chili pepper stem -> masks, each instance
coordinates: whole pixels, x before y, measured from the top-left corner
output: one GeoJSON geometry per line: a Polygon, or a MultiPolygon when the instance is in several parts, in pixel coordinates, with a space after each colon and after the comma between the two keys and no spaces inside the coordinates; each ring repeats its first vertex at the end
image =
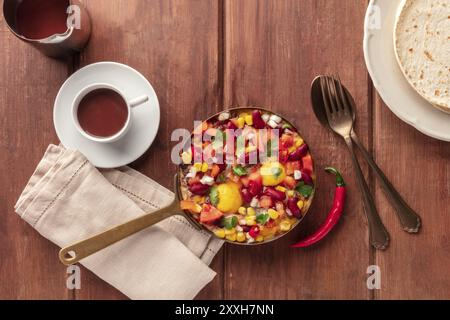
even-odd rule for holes
{"type": "Polygon", "coordinates": [[[339,186],[345,186],[345,182],[340,172],[336,169],[332,167],[328,167],[324,169],[326,172],[334,174],[336,177],[336,185],[339,186]]]}

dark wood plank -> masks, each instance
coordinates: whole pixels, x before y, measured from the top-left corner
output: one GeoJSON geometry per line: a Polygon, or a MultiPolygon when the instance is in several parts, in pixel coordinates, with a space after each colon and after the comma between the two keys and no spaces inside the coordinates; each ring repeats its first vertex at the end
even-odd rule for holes
{"type": "MultiPolygon", "coordinates": [[[[49,59],[30,46],[23,43],[11,34],[3,18],[0,22],[0,111],[1,115],[0,120],[0,183],[1,187],[0,210],[0,256],[0,299],[67,299],[73,295],[66,288],[66,268],[58,262],[58,248],[42,237],[18,216],[14,212],[14,205],[45,151],[49,143],[57,143],[57,139],[53,128],[52,113],[54,99],[60,86],[67,76],[67,68],[65,63],[49,59]]],[[[3,0],[0,4],[3,8],[3,0]]]]}
{"type": "MultiPolygon", "coordinates": [[[[171,148],[174,144],[170,140],[172,131],[177,128],[192,129],[194,120],[201,120],[218,110],[220,93],[218,76],[219,64],[218,48],[219,44],[219,7],[217,1],[173,0],[148,1],[136,0],[85,0],[93,19],[93,32],[90,45],[81,56],[81,66],[103,60],[114,61],[127,64],[142,72],[154,86],[161,104],[161,125],[158,137],[150,151],[132,166],[159,182],[166,187],[172,189],[172,178],[176,168],[170,161],[171,148]]],[[[78,299],[103,299],[124,298],[121,294],[93,276],[90,272],[83,270],[83,289],[76,294],[78,299]]],[[[221,252],[213,263],[213,267],[218,273],[216,279],[200,294],[198,298],[222,298],[222,276],[223,256],[221,252]]]]}
{"type": "Polygon", "coordinates": [[[318,193],[312,209],[303,224],[287,238],[258,248],[228,247],[226,262],[226,298],[231,299],[329,299],[368,299],[370,295],[366,287],[366,269],[371,259],[367,238],[366,223],[349,156],[342,141],[320,126],[314,116],[310,104],[309,87],[314,76],[321,73],[339,72],[343,80],[355,96],[358,106],[358,121],[357,130],[366,143],[370,140],[370,118],[368,102],[368,80],[363,60],[362,45],[363,24],[366,5],[365,1],[320,0],[316,1],[268,0],[225,0],[225,60],[224,95],[225,105],[259,105],[266,106],[283,114],[297,124],[312,149],[318,172],[318,193]],[[311,232],[323,222],[331,204],[335,181],[322,172],[325,165],[333,165],[342,170],[348,181],[349,195],[345,216],[339,226],[322,244],[307,250],[296,250],[288,248],[289,244],[311,232]]]}
{"type": "Polygon", "coordinates": [[[376,261],[381,269],[382,288],[375,296],[381,299],[450,299],[450,271],[448,267],[450,263],[450,209],[448,205],[450,196],[450,144],[433,139],[422,134],[400,120],[384,105],[381,99],[377,96],[375,108],[375,120],[374,143],[375,157],[377,162],[408,203],[421,215],[423,222],[423,227],[419,235],[412,236],[402,231],[399,223],[392,208],[377,186],[377,203],[384,222],[392,235],[391,248],[385,252],[377,252],[376,261]]]}

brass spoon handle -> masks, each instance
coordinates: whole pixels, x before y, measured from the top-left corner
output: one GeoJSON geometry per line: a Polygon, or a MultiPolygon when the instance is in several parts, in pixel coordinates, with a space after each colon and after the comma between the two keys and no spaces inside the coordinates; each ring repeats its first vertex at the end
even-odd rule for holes
{"type": "Polygon", "coordinates": [[[387,178],[382,171],[378,166],[360,141],[356,134],[352,131],[352,138],[356,145],[360,150],[363,156],[375,173],[375,175],[380,179],[380,184],[388,199],[396,210],[396,213],[404,230],[409,233],[416,233],[419,231],[421,224],[421,220],[419,215],[412,209],[408,205],[387,178]]]}
{"type": "Polygon", "coordinates": [[[171,216],[178,215],[182,215],[178,200],[175,200],[172,204],[167,207],[140,217],[118,226],[112,228],[106,231],[74,244],[60,250],[59,257],[61,262],[66,265],[72,265],[89,256],[115,243],[155,224],[171,216]]]}
{"type": "Polygon", "coordinates": [[[346,137],[345,140],[351,154],[353,164],[356,171],[358,183],[363,197],[363,201],[364,211],[366,215],[368,221],[369,233],[369,240],[372,246],[378,249],[382,250],[386,249],[389,243],[389,235],[382,222],[378,214],[375,206],[374,201],[371,195],[367,184],[364,178],[362,171],[355,154],[352,140],[350,137],[346,137]]]}

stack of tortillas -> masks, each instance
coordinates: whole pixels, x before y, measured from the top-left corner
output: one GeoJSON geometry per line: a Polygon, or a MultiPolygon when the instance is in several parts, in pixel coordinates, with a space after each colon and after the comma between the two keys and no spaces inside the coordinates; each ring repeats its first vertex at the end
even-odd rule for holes
{"type": "Polygon", "coordinates": [[[433,105],[444,112],[450,113],[450,0],[403,0],[397,19],[394,38],[397,57],[400,65],[405,76],[416,91],[433,105]]]}

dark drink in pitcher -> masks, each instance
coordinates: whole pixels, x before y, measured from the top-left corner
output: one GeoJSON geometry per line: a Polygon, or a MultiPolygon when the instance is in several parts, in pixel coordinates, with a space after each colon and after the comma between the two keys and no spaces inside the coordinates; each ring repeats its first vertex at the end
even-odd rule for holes
{"type": "Polygon", "coordinates": [[[91,31],[91,22],[90,17],[86,9],[79,0],[3,0],[3,14],[8,27],[14,35],[23,41],[30,44],[38,49],[48,56],[58,58],[65,58],[81,51],[88,43],[91,31]]]}
{"type": "Polygon", "coordinates": [[[56,34],[63,34],[68,30],[67,23],[68,15],[67,10],[70,5],[70,0],[24,0],[17,6],[16,17],[16,27],[19,34],[29,39],[44,39],[56,34]]]}

